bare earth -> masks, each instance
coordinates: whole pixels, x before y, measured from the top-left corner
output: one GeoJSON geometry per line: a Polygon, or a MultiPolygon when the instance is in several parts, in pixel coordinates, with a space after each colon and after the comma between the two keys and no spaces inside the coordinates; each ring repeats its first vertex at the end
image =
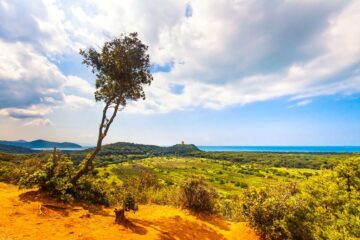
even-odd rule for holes
{"type": "Polygon", "coordinates": [[[114,216],[113,209],[99,209],[68,206],[64,206],[58,209],[59,204],[50,203],[50,200],[40,196],[34,191],[19,190],[16,186],[0,183],[0,240],[56,240],[63,239],[70,240],[74,239],[79,240],[93,240],[102,239],[106,240],[127,239],[161,239],[172,240],[176,239],[195,240],[209,239],[213,240],[220,239],[258,240],[257,234],[243,223],[232,223],[216,217],[200,216],[195,216],[183,210],[168,206],[146,205],[141,205],[138,212],[134,213],[125,213],[130,222],[127,227],[114,224],[114,216]],[[39,211],[39,206],[42,206],[42,212],[39,211]]]}

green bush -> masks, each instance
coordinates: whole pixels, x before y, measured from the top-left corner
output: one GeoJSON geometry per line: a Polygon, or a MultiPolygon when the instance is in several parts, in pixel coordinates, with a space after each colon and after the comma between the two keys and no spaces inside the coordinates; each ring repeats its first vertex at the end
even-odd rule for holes
{"type": "Polygon", "coordinates": [[[314,239],[328,239],[332,240],[343,239],[360,239],[360,157],[355,157],[344,161],[332,170],[324,170],[320,172],[319,176],[313,177],[305,184],[302,194],[302,197],[306,202],[308,216],[307,221],[312,227],[311,231],[314,239]]]}
{"type": "Polygon", "coordinates": [[[57,157],[50,156],[48,160],[42,166],[35,168],[37,169],[31,168],[27,170],[25,169],[22,177],[19,182],[19,186],[22,188],[30,188],[36,185],[42,190],[52,196],[60,198],[62,200],[70,201],[73,200],[72,191],[73,186],[70,182],[72,177],[74,173],[74,168],[73,164],[71,160],[65,156],[55,156],[57,157]]]}
{"type": "Polygon", "coordinates": [[[218,212],[224,217],[228,220],[235,221],[244,221],[244,219],[242,213],[242,202],[240,198],[236,195],[228,197],[229,198],[219,200],[219,203],[217,207],[218,212]]]}
{"type": "Polygon", "coordinates": [[[76,200],[85,201],[83,202],[108,205],[108,198],[107,194],[108,190],[108,185],[104,182],[102,182],[92,176],[88,175],[81,178],[76,185],[71,184],[71,180],[75,173],[75,168],[73,162],[67,156],[63,155],[57,151],[55,155],[51,155],[46,161],[32,165],[32,159],[22,167],[22,177],[18,183],[20,188],[30,188],[36,186],[42,191],[46,192],[50,196],[69,202],[76,200]]]}
{"type": "Polygon", "coordinates": [[[250,188],[244,192],[243,199],[243,206],[242,211],[244,216],[250,224],[260,235],[264,239],[324,240],[322,239],[333,240],[344,239],[351,240],[360,239],[360,157],[355,157],[342,162],[332,170],[322,170],[318,176],[310,178],[301,189],[292,184],[270,188],[250,188]]]}
{"type": "Polygon", "coordinates": [[[127,185],[132,188],[134,188],[140,191],[143,190],[150,188],[160,188],[159,181],[156,175],[149,171],[142,171],[135,177],[130,179],[129,183],[127,185]]]}
{"type": "Polygon", "coordinates": [[[153,203],[160,204],[167,204],[176,205],[178,201],[174,198],[179,194],[175,192],[174,184],[171,180],[167,180],[162,184],[158,183],[160,182],[156,175],[149,171],[141,171],[138,175],[132,178],[127,182],[123,186],[124,191],[132,194],[136,202],[143,204],[153,203]]]}
{"type": "Polygon", "coordinates": [[[209,187],[206,183],[202,177],[193,177],[182,184],[180,188],[180,200],[183,207],[194,211],[201,212],[207,212],[209,213],[214,212],[216,202],[218,195],[215,189],[209,187]]]}
{"type": "Polygon", "coordinates": [[[235,185],[236,187],[247,188],[250,186],[246,183],[244,182],[236,182],[235,185]]]}
{"type": "Polygon", "coordinates": [[[244,192],[243,205],[243,214],[250,224],[259,234],[264,239],[310,239],[307,233],[307,229],[298,218],[304,207],[302,202],[296,196],[299,190],[297,186],[293,184],[283,186],[274,188],[263,188],[257,189],[252,187],[244,192]]]}
{"type": "Polygon", "coordinates": [[[126,194],[123,201],[123,207],[125,211],[130,211],[130,210],[134,211],[134,212],[138,210],[138,205],[137,207],[136,201],[134,197],[131,193],[126,193],[126,194]]]}
{"type": "Polygon", "coordinates": [[[20,170],[16,164],[10,162],[6,162],[0,161],[0,182],[12,183],[15,184],[19,181],[20,175],[20,170]]]}

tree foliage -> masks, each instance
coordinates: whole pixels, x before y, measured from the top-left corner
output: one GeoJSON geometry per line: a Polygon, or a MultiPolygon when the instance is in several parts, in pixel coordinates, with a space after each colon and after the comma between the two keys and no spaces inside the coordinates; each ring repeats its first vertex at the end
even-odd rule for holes
{"type": "Polygon", "coordinates": [[[99,128],[97,145],[93,152],[87,156],[82,167],[73,178],[71,182],[75,184],[81,176],[93,168],[93,160],[97,154],[101,149],[103,139],[107,136],[109,128],[116,116],[118,111],[122,110],[126,105],[129,100],[135,101],[139,99],[145,99],[145,95],[143,86],[151,84],[153,78],[150,71],[150,60],[147,51],[148,47],[139,40],[136,32],[131,34],[122,36],[105,43],[99,51],[94,48],[90,48],[86,50],[80,50],[80,53],[83,57],[83,64],[91,68],[93,73],[96,74],[96,83],[95,100],[104,102],[105,103],[99,128]]]}
{"type": "Polygon", "coordinates": [[[125,106],[128,100],[132,100],[145,99],[145,94],[143,90],[143,85],[151,84],[152,78],[150,71],[150,60],[147,51],[148,47],[139,40],[137,33],[132,33],[127,36],[124,35],[104,44],[100,52],[91,47],[87,50],[80,50],[80,53],[83,57],[83,64],[89,66],[96,75],[96,88],[95,97],[96,101],[102,101],[106,103],[125,106]]]}

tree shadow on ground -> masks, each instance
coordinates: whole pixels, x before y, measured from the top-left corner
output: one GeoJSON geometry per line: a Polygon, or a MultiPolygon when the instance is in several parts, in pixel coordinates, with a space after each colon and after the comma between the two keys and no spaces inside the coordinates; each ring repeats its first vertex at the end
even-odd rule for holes
{"type": "Polygon", "coordinates": [[[37,190],[32,190],[20,194],[19,197],[20,200],[26,203],[37,201],[40,202],[46,202],[44,201],[51,202],[49,201],[54,202],[55,200],[48,197],[43,191],[37,190]]]}
{"type": "Polygon", "coordinates": [[[188,240],[201,239],[222,240],[226,238],[217,232],[213,229],[204,223],[202,224],[184,219],[178,216],[174,216],[176,217],[164,218],[152,221],[142,220],[137,219],[133,221],[144,226],[148,226],[160,232],[159,239],[166,240],[173,240],[177,239],[188,240]]]}
{"type": "Polygon", "coordinates": [[[147,232],[146,228],[143,227],[139,225],[137,225],[132,221],[128,219],[125,220],[127,221],[123,224],[120,225],[123,226],[128,229],[132,231],[133,233],[141,235],[145,235],[147,232]]]}
{"type": "Polygon", "coordinates": [[[229,231],[230,229],[230,225],[222,216],[216,215],[212,215],[205,213],[196,212],[190,211],[189,213],[194,216],[198,219],[209,223],[223,230],[229,231]]]}
{"type": "Polygon", "coordinates": [[[70,211],[78,211],[82,209],[86,210],[90,213],[95,215],[99,215],[107,217],[114,217],[106,211],[103,206],[99,205],[88,204],[80,202],[74,203],[68,203],[52,197],[47,195],[46,193],[40,190],[32,190],[23,193],[19,195],[19,199],[23,202],[27,203],[32,202],[40,202],[42,207],[46,209],[50,209],[64,216],[68,216],[70,211]]]}
{"type": "MultiPolygon", "coordinates": [[[[49,196],[44,192],[40,190],[32,190],[23,193],[19,195],[19,199],[23,202],[27,203],[34,202],[39,202],[39,213],[45,216],[53,216],[54,214],[59,215],[66,217],[73,211],[82,211],[82,209],[87,210],[89,214],[85,214],[80,218],[86,218],[91,216],[90,214],[103,216],[108,217],[115,218],[114,214],[110,214],[103,206],[83,203],[72,203],[72,204],[53,198],[49,196]],[[40,211],[40,207],[42,208],[40,211]]],[[[123,226],[136,234],[145,235],[147,232],[146,228],[137,225],[128,219],[123,226]]]]}

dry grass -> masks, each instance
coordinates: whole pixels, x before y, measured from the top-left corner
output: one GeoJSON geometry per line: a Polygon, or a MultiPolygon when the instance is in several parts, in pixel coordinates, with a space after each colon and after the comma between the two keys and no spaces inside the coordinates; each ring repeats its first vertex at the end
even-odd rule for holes
{"type": "Polygon", "coordinates": [[[63,239],[70,240],[74,239],[78,240],[117,239],[166,239],[170,240],[177,239],[193,240],[198,239],[239,239],[254,240],[258,239],[255,233],[247,227],[245,223],[233,223],[225,221],[221,218],[202,215],[195,215],[179,209],[168,206],[148,205],[141,205],[139,211],[135,213],[126,213],[130,222],[127,227],[114,224],[114,216],[113,209],[102,209],[91,207],[68,206],[60,205],[33,191],[24,191],[18,190],[16,186],[0,183],[0,240],[51,240],[56,240],[63,239]],[[42,206],[40,211],[38,207],[42,206]]]}

